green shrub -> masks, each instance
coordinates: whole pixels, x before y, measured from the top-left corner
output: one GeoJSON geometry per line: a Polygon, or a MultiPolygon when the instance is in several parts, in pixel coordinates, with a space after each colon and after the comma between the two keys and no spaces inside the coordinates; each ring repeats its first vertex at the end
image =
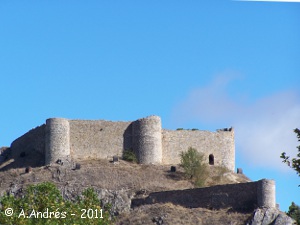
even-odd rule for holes
{"type": "Polygon", "coordinates": [[[175,130],[179,130],[177,131],[182,130],[183,130],[183,128],[178,128],[175,130]]]}
{"type": "Polygon", "coordinates": [[[15,197],[10,195],[4,196],[0,198],[0,224],[16,224],[21,225],[44,224],[56,225],[65,224],[76,224],[80,225],[86,224],[95,225],[112,224],[109,213],[109,209],[104,210],[100,208],[100,203],[95,192],[91,187],[82,192],[82,196],[77,198],[77,200],[73,202],[64,200],[60,192],[55,185],[49,182],[28,186],[23,197],[15,197]],[[12,216],[5,215],[5,210],[9,208],[13,209],[14,212],[12,216]]]}
{"type": "Polygon", "coordinates": [[[197,150],[191,147],[190,147],[187,152],[183,152],[180,154],[181,158],[181,166],[184,168],[186,177],[189,179],[191,179],[194,183],[196,187],[203,187],[208,176],[208,171],[207,166],[204,161],[204,155],[201,153],[197,152],[197,150]]]}
{"type": "Polygon", "coordinates": [[[123,154],[123,160],[125,160],[131,162],[137,163],[138,161],[138,160],[133,150],[134,149],[128,149],[130,150],[125,150],[123,154]]]}
{"type": "Polygon", "coordinates": [[[288,210],[287,215],[294,219],[295,221],[296,219],[297,224],[300,224],[300,206],[296,205],[293,201],[289,207],[289,212],[288,210]]]}

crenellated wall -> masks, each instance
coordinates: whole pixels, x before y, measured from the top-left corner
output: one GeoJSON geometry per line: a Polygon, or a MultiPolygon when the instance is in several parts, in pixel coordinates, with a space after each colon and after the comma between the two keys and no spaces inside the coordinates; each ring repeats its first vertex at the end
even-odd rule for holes
{"type": "Polygon", "coordinates": [[[131,122],[116,122],[100,120],[71,120],[60,118],[53,118],[47,119],[46,124],[32,130],[22,136],[12,143],[12,149],[15,154],[19,154],[20,150],[29,152],[36,151],[44,155],[45,164],[55,163],[59,159],[63,159],[70,158],[74,160],[97,159],[111,157],[114,155],[122,156],[124,150],[133,149],[137,156],[139,163],[146,164],[176,164],[180,163],[180,153],[188,150],[191,146],[204,154],[208,163],[209,155],[213,156],[215,165],[226,166],[229,170],[234,171],[235,161],[234,133],[233,129],[229,131],[220,130],[216,132],[193,130],[163,130],[161,124],[161,119],[157,116],[150,116],[131,122]]]}

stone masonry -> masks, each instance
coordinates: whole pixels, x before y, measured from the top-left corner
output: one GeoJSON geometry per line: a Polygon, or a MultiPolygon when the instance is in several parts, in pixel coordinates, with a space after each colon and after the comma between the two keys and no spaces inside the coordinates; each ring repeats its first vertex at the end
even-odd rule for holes
{"type": "Polygon", "coordinates": [[[227,167],[232,172],[235,168],[235,156],[234,133],[233,129],[224,129],[214,132],[198,130],[168,130],[162,129],[161,120],[159,116],[150,116],[135,121],[123,122],[116,122],[101,120],[72,120],[61,118],[51,118],[46,120],[46,124],[40,126],[33,129],[14,141],[11,145],[12,154],[17,155],[21,152],[38,154],[44,157],[44,164],[48,164],[55,163],[58,159],[62,160],[68,158],[78,161],[89,159],[105,159],[115,155],[122,156],[124,151],[132,149],[137,156],[139,163],[146,164],[180,164],[180,153],[186,151],[191,147],[204,154],[208,164],[227,167]]]}
{"type": "Polygon", "coordinates": [[[255,182],[219,185],[208,187],[179,190],[164,191],[151,193],[148,197],[139,199],[132,199],[132,208],[145,204],[166,203],[171,203],[175,205],[180,205],[189,208],[198,208],[198,207],[211,209],[232,208],[235,210],[253,210],[257,208],[276,208],[275,193],[275,181],[272,180],[263,179],[255,182]]]}

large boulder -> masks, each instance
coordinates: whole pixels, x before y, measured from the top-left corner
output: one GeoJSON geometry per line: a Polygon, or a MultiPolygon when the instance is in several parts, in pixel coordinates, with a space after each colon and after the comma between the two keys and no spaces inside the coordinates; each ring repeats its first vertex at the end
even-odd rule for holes
{"type": "Polygon", "coordinates": [[[275,208],[259,208],[255,210],[252,217],[247,224],[248,225],[296,225],[296,221],[291,218],[284,213],[279,210],[275,208]]]}

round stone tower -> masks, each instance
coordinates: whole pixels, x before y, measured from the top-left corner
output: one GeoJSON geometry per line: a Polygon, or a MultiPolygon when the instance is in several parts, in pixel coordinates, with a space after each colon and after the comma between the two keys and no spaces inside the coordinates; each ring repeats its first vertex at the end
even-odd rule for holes
{"type": "Polygon", "coordinates": [[[64,160],[70,157],[70,130],[69,123],[67,119],[57,118],[46,119],[46,121],[45,152],[45,164],[48,165],[52,163],[55,163],[58,159],[63,160],[64,160]]]}
{"type": "Polygon", "coordinates": [[[272,208],[276,207],[275,194],[275,182],[276,181],[272,180],[263,179],[258,181],[257,192],[258,192],[257,194],[258,200],[257,198],[258,203],[258,207],[268,207],[272,208]]]}
{"type": "Polygon", "coordinates": [[[143,118],[133,122],[133,147],[138,159],[139,163],[144,164],[158,164],[162,163],[162,130],[161,121],[160,117],[156,116],[148,116],[150,117],[143,118]]]}

